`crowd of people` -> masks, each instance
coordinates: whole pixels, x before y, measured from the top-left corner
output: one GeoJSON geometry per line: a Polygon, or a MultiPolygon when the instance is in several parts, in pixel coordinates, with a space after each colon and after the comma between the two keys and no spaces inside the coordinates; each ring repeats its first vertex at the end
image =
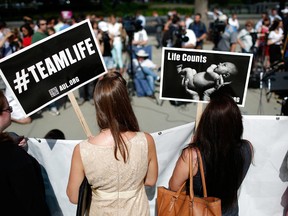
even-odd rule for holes
{"type": "MultiPolygon", "coordinates": [[[[253,71],[260,67],[262,69],[267,69],[272,65],[283,62],[288,70],[288,49],[286,40],[287,36],[288,7],[282,10],[282,16],[280,16],[275,8],[268,11],[263,12],[259,21],[255,23],[251,20],[246,20],[244,28],[241,27],[238,19],[235,13],[230,16],[226,15],[217,8],[212,11],[208,11],[204,14],[198,13],[191,15],[182,16],[176,11],[170,11],[166,18],[160,17],[157,11],[153,11],[152,22],[155,28],[156,48],[168,47],[202,49],[206,40],[211,40],[214,44],[213,50],[233,52],[238,52],[237,46],[241,52],[254,54],[254,58],[253,71]],[[202,16],[208,16],[211,22],[207,27],[202,20],[202,16]]],[[[15,52],[66,28],[84,19],[89,19],[90,21],[108,72],[118,70],[122,75],[126,73],[133,78],[144,80],[150,88],[149,90],[144,90],[144,96],[149,96],[154,95],[155,89],[155,82],[160,81],[157,73],[159,66],[153,62],[151,45],[146,28],[147,22],[141,11],[137,11],[133,17],[117,17],[112,14],[107,17],[102,17],[91,14],[84,17],[74,17],[72,11],[62,11],[59,17],[41,18],[34,20],[27,16],[23,17],[23,23],[19,27],[11,28],[7,27],[4,21],[0,21],[0,58],[6,57],[15,52]],[[136,66],[137,70],[131,67],[130,61],[135,63],[136,54],[139,50],[148,53],[147,59],[150,59],[154,66],[158,67],[149,68],[149,73],[147,73],[146,66],[140,68],[136,66]]],[[[12,116],[12,121],[22,124],[31,123],[32,118],[26,117],[17,106],[17,103],[8,87],[6,87],[1,79],[0,87],[4,92],[15,111],[12,116]]],[[[78,105],[82,105],[85,101],[89,101],[93,106],[93,90],[96,82],[92,82],[79,89],[78,105]]],[[[47,107],[49,113],[56,116],[60,114],[59,109],[60,105],[57,101],[47,107]]]]}
{"type": "MultiPolygon", "coordinates": [[[[130,45],[139,48],[135,56],[134,65],[137,76],[147,79],[152,89],[154,82],[159,81],[160,77],[152,70],[157,70],[157,66],[147,58],[149,54],[145,50],[145,46],[149,44],[148,34],[145,29],[146,22],[145,17],[138,11],[135,20],[132,31],[125,21],[112,15],[106,19],[92,15],[84,17],[90,19],[106,67],[109,72],[95,83],[79,88],[78,104],[82,104],[88,99],[95,107],[97,123],[100,129],[99,133],[92,136],[76,145],[73,153],[69,178],[67,188],[67,195],[72,203],[77,204],[80,185],[85,175],[92,189],[92,201],[90,211],[90,215],[118,214],[123,215],[150,215],[149,204],[144,186],[153,186],[157,183],[158,171],[157,153],[154,139],[150,134],[140,131],[138,122],[132,108],[123,74],[129,72],[125,65],[123,51],[130,49],[130,45]]],[[[173,173],[169,181],[170,190],[176,191],[188,179],[187,149],[192,149],[194,155],[193,172],[196,194],[202,196],[198,191],[201,187],[195,149],[199,149],[203,158],[207,182],[208,195],[221,198],[223,215],[238,215],[238,191],[253,159],[253,148],[251,142],[242,139],[243,127],[241,112],[232,98],[219,90],[210,95],[210,101],[202,115],[191,142],[183,151],[177,162],[173,173]]],[[[255,54],[264,53],[266,58],[262,65],[267,67],[282,59],[282,45],[286,43],[283,25],[285,19],[273,13],[264,17],[257,30],[251,20],[247,21],[244,30],[240,29],[236,13],[230,18],[218,10],[214,10],[215,20],[208,28],[201,20],[202,14],[196,13],[192,20],[187,17],[183,20],[175,10],[168,14],[168,19],[163,23],[155,12],[155,21],[162,29],[157,36],[156,48],[169,47],[202,49],[205,41],[216,27],[219,32],[218,38],[214,45],[215,50],[235,52],[238,44],[242,52],[255,54]],[[256,32],[258,37],[254,42],[251,32],[256,32]],[[256,53],[252,47],[258,48],[256,53]]],[[[5,197],[10,197],[5,208],[20,211],[22,215],[25,208],[27,215],[49,215],[44,196],[44,187],[40,174],[40,167],[37,161],[26,153],[19,140],[15,141],[11,135],[5,131],[12,121],[20,123],[23,117],[13,118],[14,107],[9,103],[8,86],[2,86],[0,93],[0,123],[1,129],[0,139],[9,154],[18,157],[16,161],[5,152],[1,158],[4,164],[11,164],[11,168],[1,167],[1,173],[5,174],[2,185],[6,192],[5,197]],[[28,191],[23,191],[23,187],[19,188],[18,180],[23,178],[24,169],[18,172],[18,158],[20,165],[28,169],[24,181],[33,186],[33,190],[26,186],[28,191]],[[20,199],[17,203],[24,204],[17,209],[9,205],[15,200],[20,199]],[[12,186],[7,188],[7,183],[12,186]]],[[[39,18],[35,24],[30,17],[25,17],[25,22],[20,28],[8,29],[4,22],[0,22],[0,36],[1,58],[5,57],[18,50],[28,46],[66,28],[83,19],[71,16],[65,18],[51,19],[39,18]]],[[[54,115],[59,115],[57,102],[49,105],[48,110],[54,115]]],[[[61,137],[66,137],[61,133],[61,137]]]]}

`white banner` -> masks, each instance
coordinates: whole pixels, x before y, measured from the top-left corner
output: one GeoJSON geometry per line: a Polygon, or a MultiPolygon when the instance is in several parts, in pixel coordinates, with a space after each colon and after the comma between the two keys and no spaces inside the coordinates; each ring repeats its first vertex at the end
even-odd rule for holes
{"type": "MultiPolygon", "coordinates": [[[[278,216],[282,214],[283,208],[280,204],[282,195],[287,187],[287,182],[282,182],[279,177],[279,170],[284,157],[288,149],[288,136],[286,133],[288,130],[288,117],[264,116],[244,116],[244,134],[243,138],[250,140],[254,147],[255,152],[254,159],[254,165],[251,166],[241,188],[239,200],[240,210],[240,216],[278,216]]],[[[66,195],[66,188],[69,174],[71,158],[74,146],[81,141],[77,140],[48,140],[31,138],[29,141],[29,148],[28,152],[36,158],[43,167],[45,172],[44,177],[47,196],[47,200],[53,216],[64,215],[66,216],[75,215],[76,209],[76,205],[71,204],[66,195]]],[[[155,215],[155,208],[156,188],[158,186],[167,186],[175,164],[183,147],[189,143],[193,131],[194,123],[190,123],[182,126],[159,132],[151,133],[155,140],[157,151],[159,166],[159,175],[156,187],[153,188],[147,188],[147,193],[150,203],[151,215],[155,215]]]]}

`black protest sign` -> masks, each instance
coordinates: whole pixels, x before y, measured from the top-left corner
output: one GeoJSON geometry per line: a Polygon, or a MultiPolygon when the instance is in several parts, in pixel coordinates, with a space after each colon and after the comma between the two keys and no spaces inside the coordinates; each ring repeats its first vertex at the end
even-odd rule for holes
{"type": "Polygon", "coordinates": [[[103,74],[106,70],[103,60],[96,42],[95,36],[88,19],[79,23],[74,25],[69,28],[44,39],[1,60],[0,65],[0,73],[6,84],[10,86],[16,98],[22,106],[24,112],[28,116],[36,112],[42,108],[64,96],[69,92],[78,88],[94,80],[103,74]]]}
{"type": "Polygon", "coordinates": [[[190,102],[208,102],[212,93],[221,89],[222,92],[229,93],[234,99],[238,106],[244,106],[245,102],[253,55],[249,54],[226,52],[200,50],[175,48],[163,48],[162,55],[162,61],[161,72],[162,76],[160,90],[160,99],[190,102]]]}

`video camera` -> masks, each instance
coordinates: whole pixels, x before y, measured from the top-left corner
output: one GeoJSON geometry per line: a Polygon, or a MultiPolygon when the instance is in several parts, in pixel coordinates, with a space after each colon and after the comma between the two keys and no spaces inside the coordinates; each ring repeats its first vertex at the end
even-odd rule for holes
{"type": "Polygon", "coordinates": [[[189,39],[186,35],[185,37],[186,32],[185,28],[184,28],[181,26],[179,26],[178,29],[175,30],[173,36],[173,47],[180,48],[181,48],[182,42],[188,42],[189,40],[189,39]]]}
{"type": "Polygon", "coordinates": [[[219,40],[220,42],[221,35],[225,30],[226,25],[225,22],[217,20],[212,24],[212,29],[211,27],[212,33],[211,31],[212,35],[213,42],[215,46],[216,47],[217,47],[219,40]]]}
{"type": "Polygon", "coordinates": [[[132,39],[133,33],[143,29],[142,24],[141,26],[142,22],[141,20],[137,20],[135,17],[127,16],[123,18],[123,26],[126,32],[130,39],[131,37],[132,39]]]}

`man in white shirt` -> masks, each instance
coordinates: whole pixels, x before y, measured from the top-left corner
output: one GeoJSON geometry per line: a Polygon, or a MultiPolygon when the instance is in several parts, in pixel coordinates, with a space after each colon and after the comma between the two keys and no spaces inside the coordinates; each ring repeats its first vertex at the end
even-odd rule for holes
{"type": "Polygon", "coordinates": [[[134,34],[132,42],[132,45],[139,47],[143,47],[143,46],[147,45],[148,41],[148,35],[146,31],[142,26],[141,23],[143,23],[139,20],[136,20],[135,26],[136,30],[136,32],[134,34]]]}
{"type": "Polygon", "coordinates": [[[194,34],[193,30],[189,29],[186,28],[186,25],[184,21],[180,21],[179,24],[179,29],[178,34],[179,34],[177,39],[181,40],[181,48],[195,48],[197,40],[195,33],[194,34]],[[181,38],[179,38],[180,37],[181,35],[181,38]]]}

